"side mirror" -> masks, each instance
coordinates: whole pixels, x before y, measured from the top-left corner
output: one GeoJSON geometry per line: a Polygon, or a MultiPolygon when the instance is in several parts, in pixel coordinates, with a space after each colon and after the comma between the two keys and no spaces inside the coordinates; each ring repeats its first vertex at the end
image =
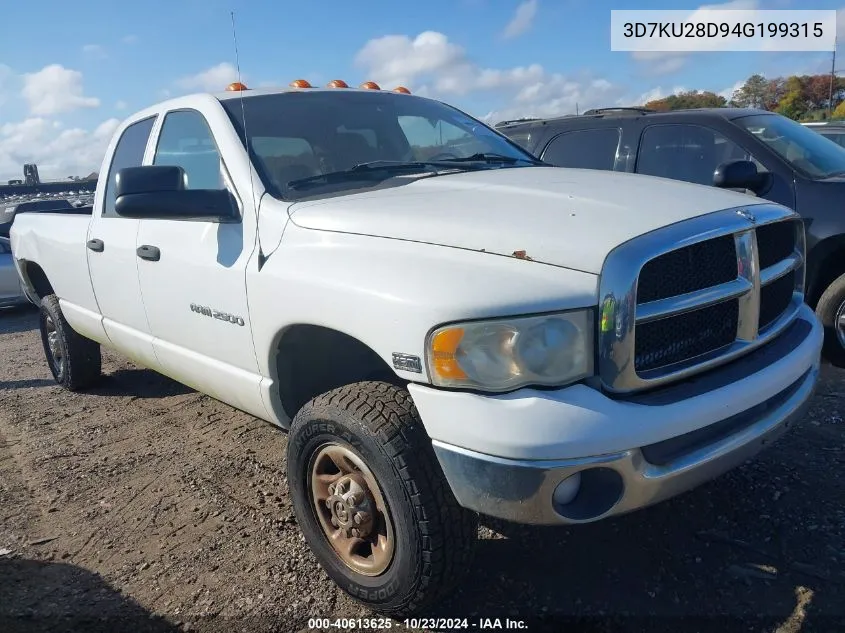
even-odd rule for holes
{"type": "Polygon", "coordinates": [[[769,179],[766,174],[762,174],[758,172],[756,164],[748,160],[735,160],[720,164],[715,170],[713,176],[713,186],[730,189],[747,189],[759,194],[767,188],[769,179]]]}
{"type": "Polygon", "coordinates": [[[238,222],[239,215],[235,199],[227,189],[185,189],[186,176],[183,168],[176,166],[152,165],[146,166],[125,168],[117,172],[115,185],[116,189],[115,212],[118,216],[137,219],[170,219],[221,222],[238,222]]]}

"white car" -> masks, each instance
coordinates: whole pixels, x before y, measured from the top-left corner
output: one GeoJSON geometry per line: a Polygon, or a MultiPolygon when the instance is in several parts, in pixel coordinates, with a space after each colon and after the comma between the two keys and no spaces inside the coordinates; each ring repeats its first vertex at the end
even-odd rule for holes
{"type": "Polygon", "coordinates": [[[29,291],[41,300],[41,333],[50,370],[67,389],[84,389],[100,376],[100,345],[287,430],[287,480],[299,525],[320,563],[343,590],[377,611],[394,615],[417,613],[445,595],[468,567],[479,513],[523,523],[557,525],[591,522],[643,507],[683,492],[743,462],[801,418],[818,378],[823,327],[803,301],[804,227],[792,210],[738,193],[640,175],[547,167],[493,129],[446,104],[393,90],[309,87],[301,82],[286,90],[231,90],[172,99],[132,115],[116,131],[103,162],[92,215],[24,214],[11,227],[16,263],[29,291]]]}

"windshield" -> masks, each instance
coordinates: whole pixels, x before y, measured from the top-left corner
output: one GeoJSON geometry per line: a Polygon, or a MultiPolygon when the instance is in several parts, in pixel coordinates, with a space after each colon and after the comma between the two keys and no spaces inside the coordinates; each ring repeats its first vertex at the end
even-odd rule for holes
{"type": "Polygon", "coordinates": [[[821,179],[845,173],[845,148],[800,124],[781,115],[754,115],[736,119],[734,122],[748,131],[788,162],[798,171],[812,178],[821,179]]]}
{"type": "Polygon", "coordinates": [[[454,161],[454,167],[465,169],[466,158],[478,160],[477,168],[522,167],[537,163],[537,159],[489,127],[456,109],[436,101],[408,95],[383,92],[336,91],[293,92],[251,96],[243,98],[243,114],[239,98],[223,99],[222,103],[243,140],[244,135],[242,121],[245,116],[252,158],[268,189],[274,196],[291,199],[313,194],[344,193],[392,178],[405,178],[410,181],[422,172],[434,173],[451,172],[442,162],[454,161]],[[358,170],[344,179],[328,178],[305,190],[287,184],[325,174],[347,171],[364,163],[421,163],[432,160],[439,164],[416,165],[416,173],[396,169],[358,170]],[[497,155],[506,161],[483,161],[482,156],[497,155]]]}

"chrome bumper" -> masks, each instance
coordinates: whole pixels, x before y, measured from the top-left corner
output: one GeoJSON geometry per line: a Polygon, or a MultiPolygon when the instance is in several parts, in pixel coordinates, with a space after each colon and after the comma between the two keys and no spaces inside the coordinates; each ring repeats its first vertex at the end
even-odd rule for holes
{"type": "Polygon", "coordinates": [[[743,463],[779,436],[805,414],[818,379],[819,367],[817,362],[794,383],[771,398],[743,413],[712,425],[731,423],[733,431],[706,443],[701,437],[675,438],[662,444],[593,457],[550,461],[513,460],[494,457],[433,441],[434,450],[455,496],[462,506],[483,514],[519,523],[551,525],[591,522],[645,507],[679,494],[722,474],[743,463]],[[562,506],[553,503],[553,493],[559,483],[580,472],[581,487],[573,500],[562,506]],[[678,441],[694,447],[678,455],[678,441]],[[647,455],[653,460],[663,451],[659,464],[650,462],[647,455]],[[675,450],[664,445],[675,442],[675,450]]]}

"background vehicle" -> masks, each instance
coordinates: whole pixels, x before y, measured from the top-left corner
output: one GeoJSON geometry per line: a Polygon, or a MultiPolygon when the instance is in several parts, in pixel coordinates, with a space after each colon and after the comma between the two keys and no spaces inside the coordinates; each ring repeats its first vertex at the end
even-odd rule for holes
{"type": "Polygon", "coordinates": [[[637,108],[610,108],[587,111],[585,115],[499,124],[496,128],[545,161],[558,166],[628,172],[736,189],[795,209],[805,220],[808,264],[806,298],[826,327],[825,355],[835,364],[845,366],[845,213],[845,150],[788,118],[765,111],[726,108],[685,110],[660,113],[637,108]]]}
{"type": "Polygon", "coordinates": [[[92,215],[22,214],[11,229],[14,256],[29,293],[41,299],[41,340],[54,379],[68,389],[83,389],[99,378],[102,343],[159,372],[288,430],[286,469],[290,496],[304,537],[331,578],[356,599],[384,613],[415,613],[445,595],[468,567],[480,513],[515,522],[554,525],[589,522],[641,508],[689,489],[745,461],[802,416],[818,377],[823,328],[803,300],[804,228],[793,210],[737,193],[654,178],[547,167],[497,132],[444,103],[371,87],[365,90],[303,88],[185,96],[130,116],[117,130],[106,152],[92,215]]]}
{"type": "Polygon", "coordinates": [[[34,200],[7,205],[2,210],[0,214],[0,236],[9,237],[11,226],[16,216],[21,213],[35,213],[39,212],[62,213],[76,213],[83,214],[91,212],[91,207],[83,208],[75,206],[69,201],[65,199],[48,199],[46,200],[34,200]]]}
{"type": "Polygon", "coordinates": [[[835,142],[839,145],[845,147],[845,121],[824,121],[820,122],[811,122],[803,123],[806,127],[835,142]]]}
{"type": "Polygon", "coordinates": [[[18,274],[13,261],[12,252],[9,239],[5,237],[0,237],[0,308],[19,305],[29,302],[25,294],[24,294],[22,282],[18,274]]]}

